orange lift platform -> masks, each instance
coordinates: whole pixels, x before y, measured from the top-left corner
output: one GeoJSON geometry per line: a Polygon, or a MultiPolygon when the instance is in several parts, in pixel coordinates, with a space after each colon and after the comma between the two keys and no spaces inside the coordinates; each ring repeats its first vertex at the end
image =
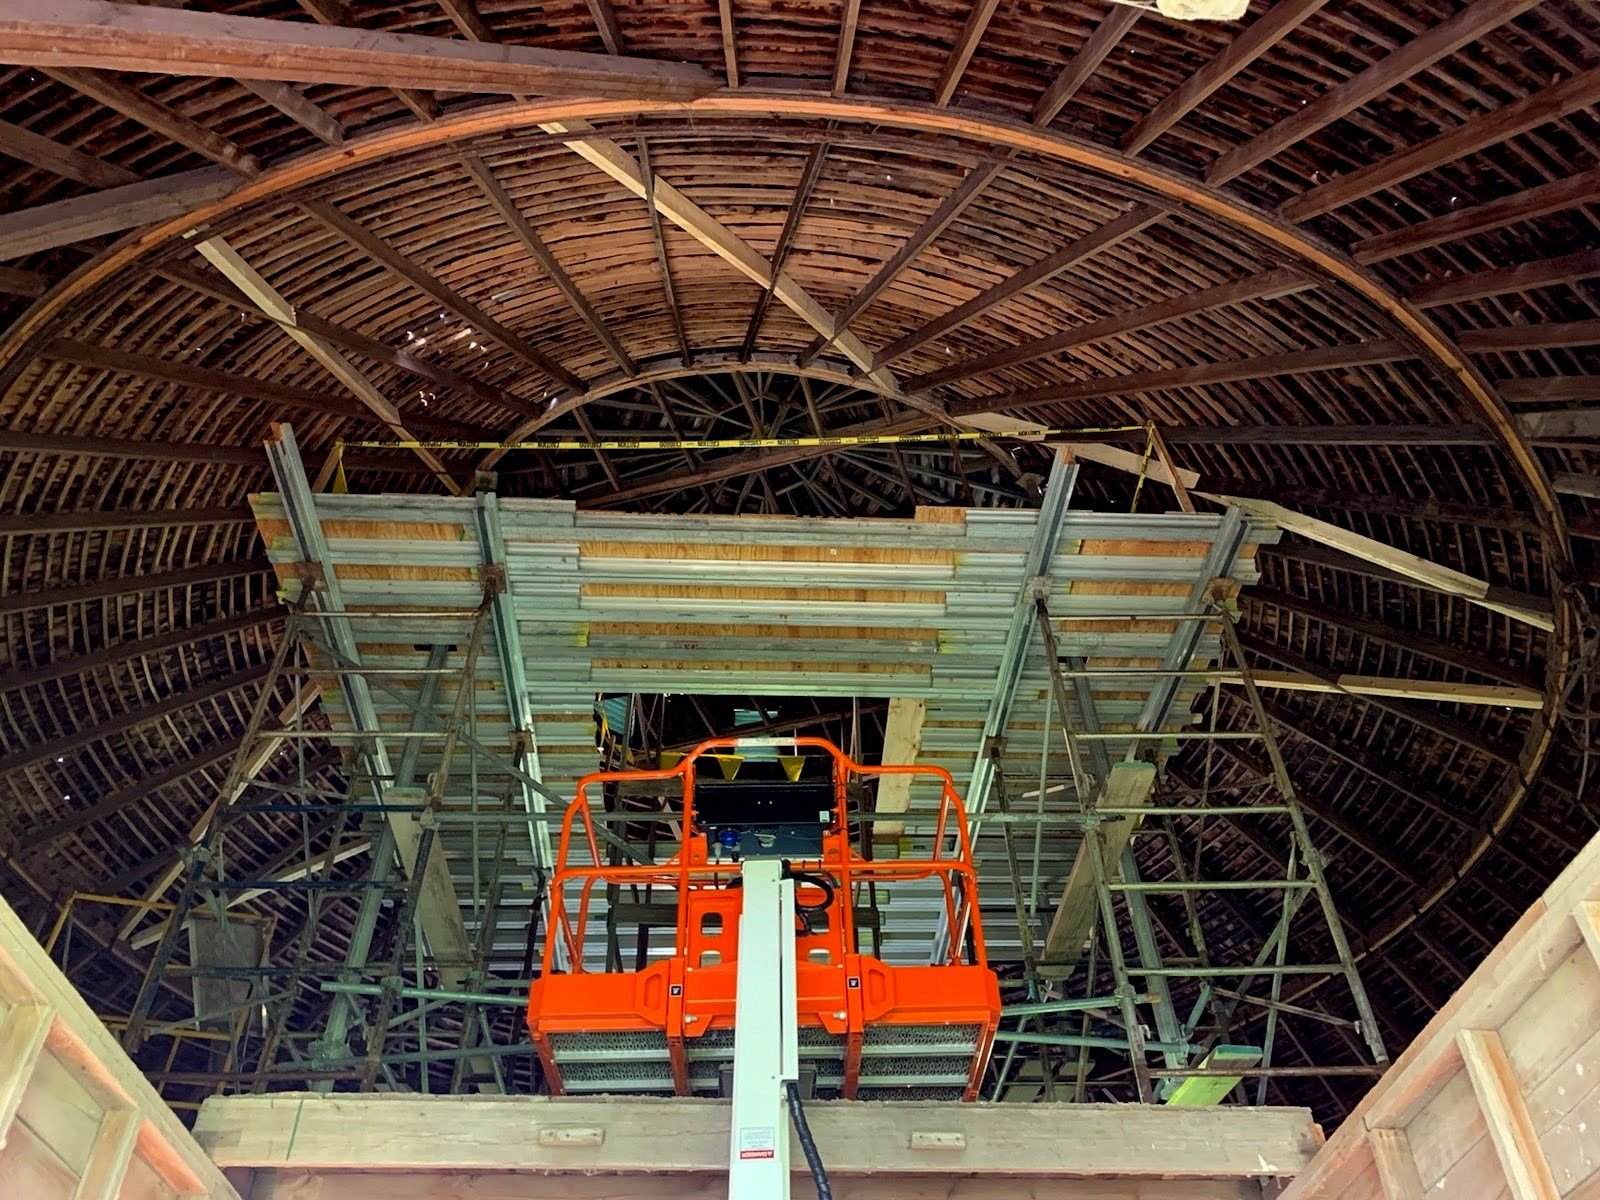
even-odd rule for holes
{"type": "Polygon", "coordinates": [[[594,773],[581,780],[563,821],[541,976],[531,984],[527,1022],[553,1094],[614,1093],[733,1097],[760,1041],[780,1051],[787,1040],[796,1060],[776,1069],[810,1098],[974,1100],[982,1080],[1001,1011],[998,984],[986,961],[966,814],[948,773],[936,767],[858,764],[823,738],[717,739],[700,744],[669,769],[594,773]],[[677,852],[657,864],[608,865],[589,800],[594,788],[661,780],[668,795],[681,791],[681,809],[638,817],[669,823],[677,852]],[[851,803],[869,779],[890,775],[916,775],[939,789],[934,832],[925,856],[867,859],[852,844],[874,817],[851,803]],[[926,961],[892,963],[860,951],[858,906],[869,893],[892,899],[897,886],[942,892],[944,937],[928,942],[926,961]],[[677,909],[673,950],[636,971],[591,970],[590,961],[604,958],[605,939],[589,927],[607,894],[613,903],[635,898],[677,909]],[[775,897],[765,927],[751,913],[758,889],[775,897]],[[741,758],[735,778],[725,778],[724,765],[741,758]],[[744,1033],[736,1054],[736,1026],[755,1026],[744,1033]]]}

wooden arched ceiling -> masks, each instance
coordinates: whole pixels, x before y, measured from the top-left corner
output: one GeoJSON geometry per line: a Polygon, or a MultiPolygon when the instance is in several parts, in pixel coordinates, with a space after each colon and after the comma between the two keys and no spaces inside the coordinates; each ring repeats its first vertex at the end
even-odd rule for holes
{"type": "MultiPolygon", "coordinates": [[[[1246,645],[1262,664],[1541,687],[1544,712],[1325,695],[1280,704],[1286,750],[1329,850],[1331,875],[1393,1039],[1405,1038],[1595,826],[1580,728],[1564,717],[1587,703],[1596,419],[1585,409],[1600,371],[1596,219],[1600,14],[1588,0],[1409,5],[1273,0],[1237,23],[1186,25],[1113,3],[826,4],[801,11],[756,0],[713,3],[345,5],[307,0],[210,9],[416,34],[695,63],[708,75],[700,98],[547,99],[18,65],[0,79],[4,333],[0,333],[6,667],[0,797],[12,830],[10,889],[148,888],[216,787],[276,630],[244,497],[269,483],[258,442],[268,421],[289,418],[312,453],[387,433],[374,402],[418,436],[487,441],[536,430],[715,437],[945,427],[982,413],[1070,428],[1160,423],[1175,460],[1220,493],[1268,498],[1459,571],[1552,614],[1549,632],[1301,538],[1270,551],[1243,608],[1246,645]],[[369,393],[329,371],[330,353],[360,369],[369,393]]],[[[614,455],[440,455],[453,477],[492,463],[506,492],[676,510],[883,514],[921,503],[1025,504],[1044,460],[1038,447],[999,445],[614,455]]],[[[358,487],[437,491],[435,472],[411,452],[361,452],[348,462],[358,487]]],[[[1080,502],[1126,507],[1133,478],[1090,463],[1080,502]]],[[[1221,827],[1206,852],[1247,873],[1263,849],[1221,827]]],[[[1212,763],[1218,786],[1250,774],[1249,762],[1212,763]]]]}

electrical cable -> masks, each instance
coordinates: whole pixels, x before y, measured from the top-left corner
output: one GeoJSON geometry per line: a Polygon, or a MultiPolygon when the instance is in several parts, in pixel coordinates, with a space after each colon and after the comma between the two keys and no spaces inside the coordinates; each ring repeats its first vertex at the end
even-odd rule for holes
{"type": "Polygon", "coordinates": [[[790,1115],[813,1179],[819,1200],[832,1200],[831,1188],[826,1171],[805,1116],[797,1082],[789,1081],[785,1086],[790,1115]]]}

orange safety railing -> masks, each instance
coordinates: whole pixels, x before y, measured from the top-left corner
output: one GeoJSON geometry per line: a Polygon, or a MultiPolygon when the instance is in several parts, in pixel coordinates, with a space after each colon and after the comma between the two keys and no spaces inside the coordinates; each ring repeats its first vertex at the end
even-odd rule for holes
{"type": "MultiPolygon", "coordinates": [[[[822,750],[833,758],[835,836],[824,838],[821,858],[790,857],[795,868],[818,870],[837,877],[841,896],[851,897],[859,885],[938,879],[942,882],[948,942],[947,965],[959,965],[967,951],[973,964],[987,965],[977,897],[977,879],[965,811],[949,773],[935,766],[859,764],[825,739],[814,737],[773,739],[720,738],[702,742],[670,769],[594,772],[582,778],[562,821],[557,871],[551,882],[552,936],[546,939],[543,962],[546,975],[557,970],[556,947],[565,946],[568,972],[583,973],[583,949],[594,888],[597,884],[671,887],[684,895],[696,886],[720,887],[738,874],[738,863],[710,861],[696,855],[694,792],[697,765],[708,753],[758,745],[822,750]],[[682,813],[637,813],[638,821],[673,819],[683,822],[678,854],[664,863],[649,865],[604,865],[588,796],[589,788],[615,781],[681,780],[682,813]],[[930,856],[874,862],[851,853],[847,834],[851,821],[904,820],[905,813],[848,812],[849,778],[893,775],[931,777],[939,783],[940,798],[930,856]],[[575,828],[579,824],[591,864],[573,866],[570,860],[575,828]],[[568,912],[567,891],[579,888],[576,919],[568,912]]],[[[856,939],[851,902],[839,906],[847,946],[856,939]]],[[[677,945],[684,946],[689,938],[687,905],[678,906],[677,945]]]]}

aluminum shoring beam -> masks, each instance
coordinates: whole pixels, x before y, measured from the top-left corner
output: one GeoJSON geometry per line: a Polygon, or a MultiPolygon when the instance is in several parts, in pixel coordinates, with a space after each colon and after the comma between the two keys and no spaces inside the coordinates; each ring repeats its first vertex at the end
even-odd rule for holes
{"type": "MultiPolygon", "coordinates": [[[[1007,725],[1028,656],[1038,580],[1047,576],[1061,539],[1062,519],[1069,506],[1080,468],[1062,451],[1056,452],[1043,496],[1032,541],[1028,552],[989,706],[969,778],[965,802],[970,823],[969,836],[976,842],[993,779],[994,765],[989,748],[1007,725]]],[[[940,962],[948,951],[949,933],[946,916],[940,915],[930,961],[940,962]]]]}

